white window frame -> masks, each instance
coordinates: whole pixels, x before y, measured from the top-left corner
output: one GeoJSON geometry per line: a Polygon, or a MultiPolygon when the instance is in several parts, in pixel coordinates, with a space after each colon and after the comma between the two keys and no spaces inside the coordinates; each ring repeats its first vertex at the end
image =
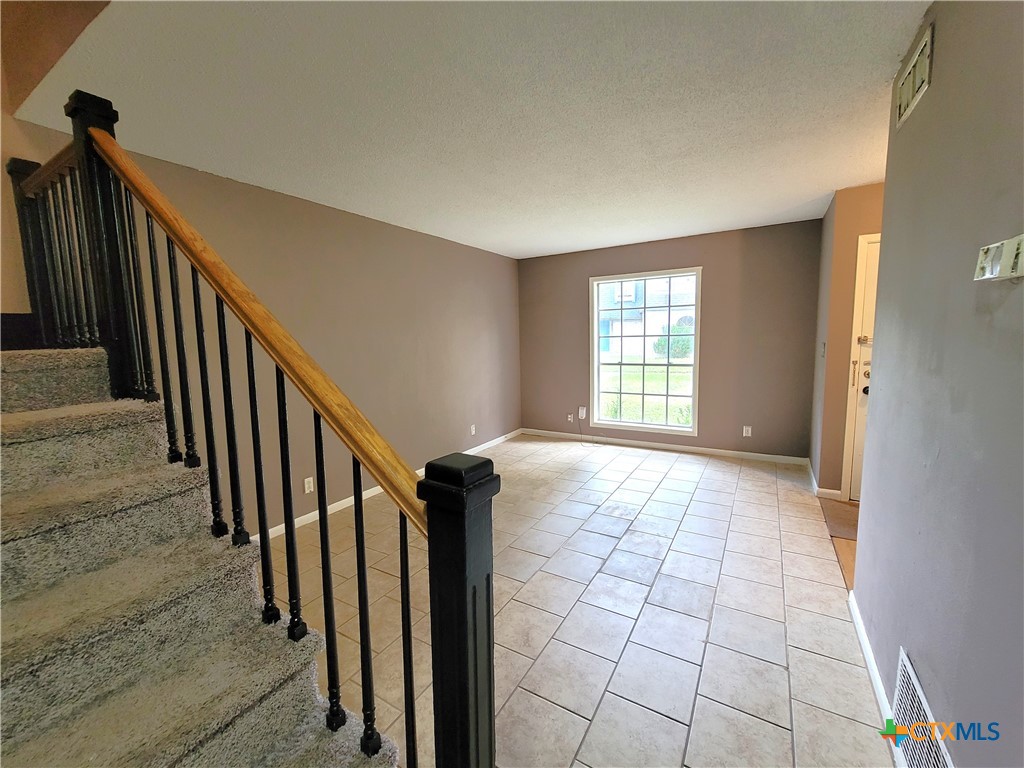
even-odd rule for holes
{"type": "Polygon", "coordinates": [[[702,274],[702,267],[695,266],[655,271],[614,275],[595,276],[590,278],[590,298],[589,302],[590,322],[590,383],[589,424],[592,428],[647,432],[692,437],[696,437],[698,433],[698,394],[702,274]],[[635,280],[670,276],[679,276],[694,275],[696,279],[694,306],[694,346],[692,388],[692,428],[601,420],[599,415],[600,367],[598,307],[598,284],[606,282],[635,280]]]}

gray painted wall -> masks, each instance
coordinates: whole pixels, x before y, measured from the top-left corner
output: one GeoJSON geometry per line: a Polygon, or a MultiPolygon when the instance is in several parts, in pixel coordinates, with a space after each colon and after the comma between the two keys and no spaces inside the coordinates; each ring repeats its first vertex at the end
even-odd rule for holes
{"type": "Polygon", "coordinates": [[[954,741],[947,744],[957,766],[1021,766],[1024,762],[1024,670],[1024,484],[1024,284],[971,282],[979,247],[1024,231],[1024,4],[936,3],[926,19],[936,21],[932,84],[901,130],[890,135],[872,377],[872,402],[868,418],[855,593],[887,693],[891,697],[899,646],[906,648],[938,720],[1000,721],[1002,738],[993,742],[954,741]]]}
{"type": "Polygon", "coordinates": [[[576,430],[578,424],[567,424],[566,415],[590,400],[589,277],[702,266],[699,370],[698,437],[689,437],[615,429],[594,429],[584,423],[583,432],[615,438],[803,457],[808,455],[821,222],[814,220],[530,259],[519,262],[519,289],[523,427],[565,432],[576,430]],[[752,438],[742,438],[742,425],[752,425],[752,438]]]}

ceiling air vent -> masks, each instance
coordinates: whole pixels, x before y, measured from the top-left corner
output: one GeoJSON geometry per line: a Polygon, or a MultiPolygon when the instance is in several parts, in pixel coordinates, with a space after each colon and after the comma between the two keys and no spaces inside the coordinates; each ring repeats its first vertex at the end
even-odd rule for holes
{"type": "Polygon", "coordinates": [[[931,67],[934,25],[930,24],[924,31],[913,50],[913,54],[899,76],[898,81],[896,109],[896,125],[897,129],[902,125],[928,88],[931,77],[931,67]]]}
{"type": "MultiPolygon", "coordinates": [[[[909,728],[916,723],[930,723],[935,722],[926,700],[918,677],[904,649],[901,647],[892,709],[893,713],[892,718],[895,723],[909,728]]],[[[904,738],[899,748],[906,765],[910,768],[954,768],[953,764],[942,739],[925,739],[919,741],[913,738],[904,738]]]]}

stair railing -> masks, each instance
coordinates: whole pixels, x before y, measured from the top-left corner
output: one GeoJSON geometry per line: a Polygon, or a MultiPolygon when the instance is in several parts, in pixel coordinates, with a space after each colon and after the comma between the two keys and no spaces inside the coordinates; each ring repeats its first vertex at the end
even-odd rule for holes
{"type": "Polygon", "coordinates": [[[145,174],[113,137],[118,114],[108,100],[75,90],[64,109],[72,121],[73,141],[44,165],[13,158],[8,164],[17,206],[32,310],[45,347],[104,347],[108,353],[113,396],[163,400],[169,462],[201,467],[189,368],[198,365],[204,443],[210,482],[212,536],[228,536],[236,547],[251,543],[246,527],[227,328],[229,313],[241,323],[244,334],[262,591],[262,620],[269,625],[282,619],[275,592],[253,340],[274,363],[288,598],[287,638],[299,642],[308,634],[300,593],[299,564],[291,472],[287,381],[299,392],[312,409],[328,682],[326,725],[334,731],[345,724],[334,611],[330,522],[323,426],[327,425],[351,453],[363,726],[361,749],[369,756],[380,750],[382,741],[375,722],[372,638],[362,483],[364,469],[398,507],[401,611],[407,766],[418,765],[408,522],[427,540],[429,578],[435,756],[440,766],[494,766],[493,615],[491,502],[501,485],[489,459],[455,453],[427,463],[422,480],[145,174]],[[215,413],[202,298],[205,283],[214,293],[222,414],[215,413]],[[179,253],[189,265],[195,343],[190,345],[178,260],[179,253]],[[229,498],[222,497],[217,431],[224,427],[229,498]],[[142,265],[139,231],[144,230],[148,270],[142,265]],[[169,293],[171,329],[166,328],[165,284],[169,293]],[[156,340],[158,367],[152,361],[152,336],[156,340]]]}

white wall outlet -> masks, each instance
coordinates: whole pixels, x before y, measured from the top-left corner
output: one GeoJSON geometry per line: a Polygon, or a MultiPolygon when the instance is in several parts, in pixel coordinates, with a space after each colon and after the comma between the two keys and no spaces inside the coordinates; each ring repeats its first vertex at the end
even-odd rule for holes
{"type": "Polygon", "coordinates": [[[311,494],[314,490],[314,481],[312,477],[304,478],[304,494],[311,494]]]}
{"type": "Polygon", "coordinates": [[[581,405],[578,409],[578,417],[581,421],[586,418],[587,410],[586,406],[581,405]]]}
{"type": "Polygon", "coordinates": [[[567,414],[567,420],[570,424],[571,423],[573,422],[574,418],[572,413],[568,413],[570,414],[567,414]]]}
{"type": "Polygon", "coordinates": [[[471,423],[470,428],[470,432],[471,436],[475,436],[476,434],[476,425],[471,423]]]}
{"type": "Polygon", "coordinates": [[[742,437],[752,437],[752,426],[742,426],[742,437]]]}

